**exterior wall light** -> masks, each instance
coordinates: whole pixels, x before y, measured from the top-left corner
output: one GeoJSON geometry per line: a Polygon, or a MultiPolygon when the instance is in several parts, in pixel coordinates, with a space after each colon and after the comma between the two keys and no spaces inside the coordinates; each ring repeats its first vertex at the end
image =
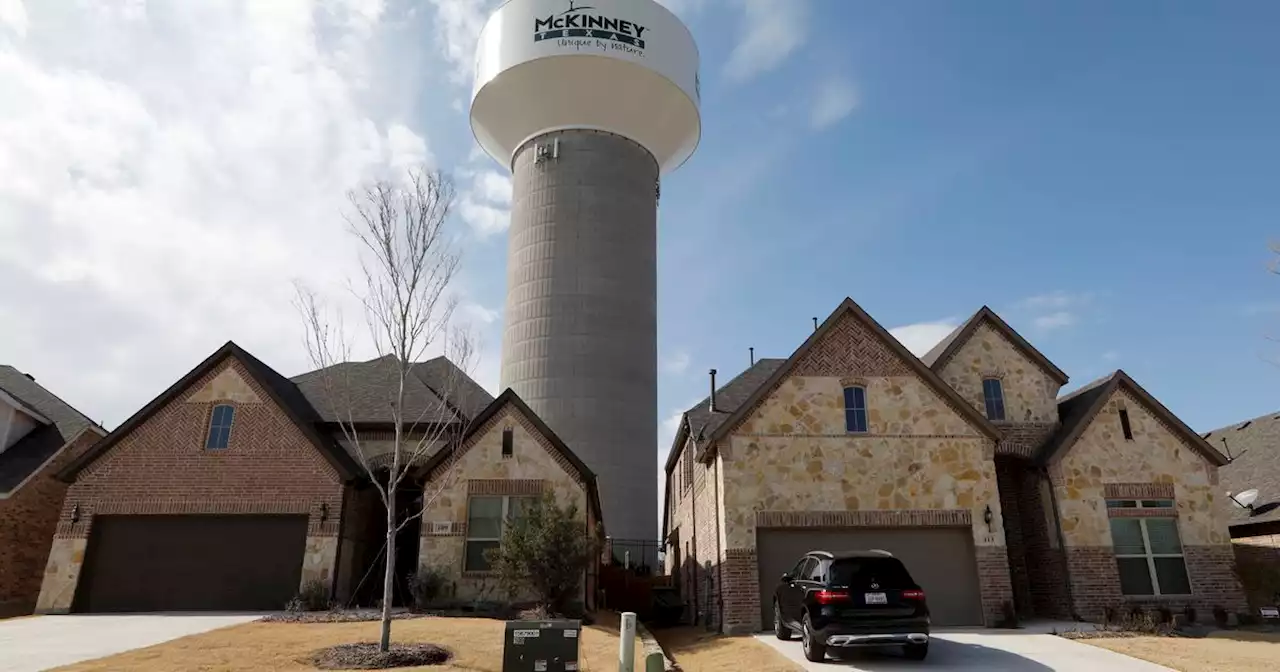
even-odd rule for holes
{"type": "Polygon", "coordinates": [[[983,521],[987,524],[989,531],[992,531],[993,515],[990,505],[987,505],[984,512],[983,517],[983,521]]]}

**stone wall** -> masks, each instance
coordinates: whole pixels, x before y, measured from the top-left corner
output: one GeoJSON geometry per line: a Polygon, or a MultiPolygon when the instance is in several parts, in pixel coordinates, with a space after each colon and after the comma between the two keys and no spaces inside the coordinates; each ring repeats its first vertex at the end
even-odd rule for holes
{"type": "Polygon", "coordinates": [[[723,557],[725,629],[732,632],[761,628],[756,550],[756,521],[758,512],[802,512],[963,510],[970,511],[987,618],[998,617],[1000,603],[1011,597],[993,454],[995,441],[986,436],[853,315],[845,315],[796,364],[793,370],[716,447],[723,469],[723,557]],[[846,431],[843,387],[857,384],[866,388],[868,433],[852,434],[846,431]],[[981,520],[988,505],[996,522],[990,531],[981,520]]]}
{"type": "Polygon", "coordinates": [[[333,576],[337,545],[321,539],[336,538],[344,486],[336,470],[238,361],[230,357],[193,383],[184,393],[159,410],[82,471],[66,493],[55,542],[45,571],[38,612],[64,613],[70,610],[83,558],[83,549],[96,514],[302,514],[310,517],[303,579],[333,576]],[[204,448],[213,405],[230,404],[236,408],[228,449],[212,451],[204,448]],[[79,505],[80,523],[70,524],[71,507],[79,505]],[[325,523],[319,522],[322,503],[332,512],[325,523]]]}
{"type": "Polygon", "coordinates": [[[500,593],[495,574],[489,572],[464,572],[469,497],[475,495],[536,496],[544,492],[551,492],[560,506],[575,505],[588,531],[594,522],[589,519],[586,491],[578,473],[550,444],[523,415],[508,405],[492,417],[464,444],[450,466],[440,469],[424,487],[424,508],[419,559],[420,566],[439,570],[450,580],[454,596],[464,599],[505,599],[511,597],[500,593]],[[513,430],[513,454],[509,457],[502,456],[502,434],[507,427],[513,430]]]}
{"type": "Polygon", "coordinates": [[[102,435],[95,430],[86,430],[6,498],[0,500],[0,618],[31,613],[36,605],[54,534],[68,485],[54,477],[57,472],[99,440],[102,435]]]}
{"type": "Polygon", "coordinates": [[[987,378],[999,378],[1002,382],[1005,405],[1005,421],[1013,423],[1039,423],[1053,425],[1059,421],[1056,398],[1060,387],[1059,382],[1030,359],[1010,341],[984,321],[944,365],[940,373],[941,378],[985,415],[983,380],[987,378]]]}
{"type": "MultiPolygon", "coordinates": [[[[1169,492],[1175,500],[1179,531],[1194,595],[1184,601],[1208,608],[1217,603],[1233,609],[1244,603],[1238,580],[1233,580],[1234,570],[1225,512],[1217,498],[1217,469],[1124,388],[1116,392],[1066,453],[1055,456],[1050,471],[1056,493],[1076,609],[1084,618],[1097,618],[1105,606],[1117,606],[1121,600],[1106,504],[1108,487],[1142,487],[1169,492]],[[1134,440],[1124,439],[1118,412],[1127,409],[1134,440]],[[1209,561],[1216,558],[1224,561],[1218,566],[1209,561]]],[[[1122,598],[1125,603],[1141,602],[1141,598],[1122,598]]],[[[1179,601],[1165,598],[1165,605],[1179,601]]]]}

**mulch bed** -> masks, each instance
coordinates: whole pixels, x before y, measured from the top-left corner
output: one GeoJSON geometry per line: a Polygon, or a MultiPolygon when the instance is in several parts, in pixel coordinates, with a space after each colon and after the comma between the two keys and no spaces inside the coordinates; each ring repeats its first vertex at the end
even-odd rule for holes
{"type": "MultiPolygon", "coordinates": [[[[339,623],[380,621],[382,615],[380,610],[372,609],[358,609],[342,610],[337,609],[328,611],[300,612],[285,612],[269,615],[263,618],[262,622],[287,623],[339,623]]],[[[399,620],[420,618],[430,615],[410,612],[406,610],[397,610],[392,612],[392,620],[399,620]]]]}
{"type": "Polygon", "coordinates": [[[381,669],[444,664],[452,657],[452,653],[445,648],[432,644],[392,644],[390,652],[381,652],[377,643],[368,643],[346,644],[316,651],[309,662],[318,669],[331,670],[381,669]]]}

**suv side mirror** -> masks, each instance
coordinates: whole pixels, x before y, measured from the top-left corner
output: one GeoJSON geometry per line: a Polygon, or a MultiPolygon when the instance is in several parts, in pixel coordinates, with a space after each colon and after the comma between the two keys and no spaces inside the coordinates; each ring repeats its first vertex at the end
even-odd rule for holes
{"type": "Polygon", "coordinates": [[[782,575],[781,580],[784,582],[790,582],[794,579],[790,572],[787,572],[782,575]]]}

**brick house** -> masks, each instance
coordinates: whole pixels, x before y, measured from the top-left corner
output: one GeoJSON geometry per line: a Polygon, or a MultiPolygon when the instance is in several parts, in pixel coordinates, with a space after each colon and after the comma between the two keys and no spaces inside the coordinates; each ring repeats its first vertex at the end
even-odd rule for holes
{"type": "Polygon", "coordinates": [[[808,549],[884,548],[900,556],[928,593],[936,624],[993,625],[1007,604],[1024,616],[1101,618],[1104,608],[1134,604],[1239,609],[1243,606],[1223,510],[1213,501],[1223,457],[1121,371],[1058,399],[1067,376],[985,306],[924,357],[917,358],[848,298],[787,360],[763,359],[719,389],[704,401],[684,414],[666,465],[667,493],[663,520],[668,573],[676,576],[691,617],[727,632],[755,631],[772,624],[772,593],[777,581],[808,549]]]}
{"type": "Polygon", "coordinates": [[[52,537],[67,485],[52,477],[62,466],[82,453],[107,433],[104,429],[36,382],[34,378],[10,366],[0,364],[0,618],[32,613],[40,590],[40,578],[48,556],[52,537]]]}
{"type": "Polygon", "coordinates": [[[1229,456],[1231,462],[1221,468],[1221,490],[1229,494],[1226,504],[1231,539],[1246,595],[1252,608],[1280,606],[1280,413],[1272,413],[1207,432],[1202,436],[1229,456]],[[1232,506],[1229,498],[1249,490],[1258,490],[1258,497],[1253,501],[1232,506]]]}
{"type": "MultiPolygon", "coordinates": [[[[228,342],[59,473],[70,484],[54,532],[37,608],[42,613],[185,610],[272,610],[281,608],[304,584],[319,580],[341,604],[372,604],[380,598],[386,516],[364,465],[383,479],[395,428],[388,409],[398,387],[393,359],[346,363],[287,379],[232,342],[228,342]],[[355,441],[338,424],[339,418],[357,430],[355,441]]],[[[419,566],[435,566],[456,583],[464,582],[464,567],[482,572],[468,552],[446,554],[440,540],[469,544],[469,529],[501,530],[511,500],[548,490],[578,503],[592,524],[599,519],[594,477],[511,391],[495,399],[444,358],[415,364],[405,387],[404,417],[423,420],[402,428],[409,438],[428,441],[432,451],[401,488],[397,508],[406,525],[397,535],[396,602],[407,600],[407,579],[419,566]],[[425,524],[410,516],[425,505],[425,524]],[[487,450],[496,440],[500,454],[487,450]]]]}

